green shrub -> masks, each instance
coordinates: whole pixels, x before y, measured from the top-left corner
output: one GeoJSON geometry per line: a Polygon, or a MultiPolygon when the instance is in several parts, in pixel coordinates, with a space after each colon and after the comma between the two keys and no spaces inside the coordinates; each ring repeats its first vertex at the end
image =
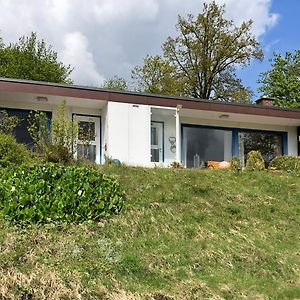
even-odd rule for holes
{"type": "MultiPolygon", "coordinates": [[[[52,119],[51,128],[49,125],[49,121],[47,116],[44,112],[32,111],[28,119],[29,124],[28,131],[35,144],[35,151],[48,162],[57,162],[67,164],[73,162],[77,147],[76,148],[76,143],[78,131],[78,123],[71,118],[66,116],[66,101],[64,100],[62,104],[58,106],[57,110],[53,113],[56,117],[52,119]]],[[[85,145],[89,145],[89,141],[85,141],[85,145]]]]}
{"type": "Polygon", "coordinates": [[[65,164],[69,164],[73,162],[74,160],[72,153],[71,153],[67,147],[60,145],[49,145],[45,150],[45,157],[47,162],[61,163],[65,164]]]}
{"type": "Polygon", "coordinates": [[[9,134],[9,135],[13,135],[15,129],[19,124],[21,120],[16,116],[9,116],[9,115],[6,110],[1,110],[0,113],[0,133],[9,134]]]}
{"type": "Polygon", "coordinates": [[[239,171],[241,168],[241,161],[239,157],[233,156],[235,157],[232,157],[230,164],[231,169],[235,171],[239,171]]]}
{"type": "Polygon", "coordinates": [[[119,213],[122,207],[124,195],[117,180],[113,177],[101,173],[95,170],[82,167],[72,166],[64,166],[50,163],[26,167],[21,167],[14,170],[8,169],[1,169],[0,186],[0,214],[9,221],[13,221],[21,224],[32,223],[44,223],[53,221],[76,222],[80,222],[88,220],[97,220],[115,213],[119,213]]]}
{"type": "Polygon", "coordinates": [[[265,165],[264,160],[261,153],[258,151],[250,151],[247,156],[246,169],[249,170],[253,170],[251,171],[258,170],[263,170],[265,169],[265,165]]]}
{"type": "Polygon", "coordinates": [[[279,157],[275,157],[270,163],[269,168],[271,169],[289,171],[300,171],[300,157],[286,156],[277,156],[279,157]]]}
{"type": "Polygon", "coordinates": [[[22,144],[18,144],[13,136],[2,133],[0,133],[0,167],[5,167],[13,165],[19,165],[21,164],[30,162],[32,159],[30,151],[26,148],[26,146],[22,144]]]}

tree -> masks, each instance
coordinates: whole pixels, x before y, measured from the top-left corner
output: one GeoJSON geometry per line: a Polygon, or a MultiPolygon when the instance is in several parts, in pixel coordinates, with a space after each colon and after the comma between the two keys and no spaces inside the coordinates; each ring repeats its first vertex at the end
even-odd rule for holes
{"type": "Polygon", "coordinates": [[[144,60],[143,66],[136,66],[132,71],[132,79],[136,81],[137,85],[136,88],[137,90],[149,93],[169,95],[180,96],[184,94],[184,82],[177,76],[175,67],[158,55],[154,56],[147,56],[144,60]]]}
{"type": "Polygon", "coordinates": [[[16,43],[5,46],[0,39],[0,77],[4,77],[29,80],[46,81],[50,82],[71,84],[72,82],[69,76],[73,70],[70,65],[66,66],[61,62],[59,62],[57,52],[54,51],[51,46],[47,47],[44,40],[38,40],[36,33],[32,33],[29,37],[22,36],[17,43],[16,43]]]}
{"type": "Polygon", "coordinates": [[[259,83],[261,84],[258,90],[264,94],[275,99],[275,105],[283,107],[289,107],[300,108],[300,50],[296,50],[294,53],[286,52],[284,56],[274,53],[274,57],[270,60],[271,64],[271,69],[268,71],[260,74],[260,78],[259,83]]]}
{"type": "Polygon", "coordinates": [[[248,87],[243,86],[241,79],[238,79],[235,75],[232,70],[231,72],[226,72],[222,73],[222,77],[221,80],[217,81],[214,92],[214,98],[222,101],[231,102],[236,102],[248,104],[251,104],[251,100],[253,96],[253,91],[248,87]]]}
{"type": "MultiPolygon", "coordinates": [[[[169,37],[163,45],[164,63],[171,67],[176,78],[180,78],[182,88],[181,93],[182,94],[196,98],[209,99],[220,99],[226,101],[236,101],[236,95],[241,94],[248,97],[249,88],[243,87],[241,80],[236,77],[235,72],[237,66],[244,67],[248,65],[253,58],[262,59],[263,54],[256,39],[251,33],[252,21],[244,22],[237,28],[231,20],[224,19],[225,6],[218,6],[214,1],[208,4],[204,4],[203,12],[196,17],[188,15],[187,20],[179,15],[177,27],[178,34],[175,38],[169,37]],[[232,90],[233,94],[228,93],[232,90]]],[[[152,74],[147,74],[145,82],[151,78],[152,74]]]]}
{"type": "Polygon", "coordinates": [[[116,76],[114,76],[108,80],[106,80],[102,86],[104,88],[110,89],[113,90],[118,90],[122,91],[125,90],[125,91],[129,89],[128,86],[128,84],[124,78],[120,77],[115,75],[116,76]]]}

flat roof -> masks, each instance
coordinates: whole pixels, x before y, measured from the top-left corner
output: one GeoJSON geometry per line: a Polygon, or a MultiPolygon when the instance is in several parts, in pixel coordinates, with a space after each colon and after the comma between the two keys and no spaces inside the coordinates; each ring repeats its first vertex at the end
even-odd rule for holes
{"type": "Polygon", "coordinates": [[[126,103],[139,104],[167,107],[177,107],[179,104],[184,109],[202,110],[255,115],[300,119],[300,109],[293,109],[265,106],[253,104],[249,104],[231,103],[220,101],[205,100],[192,98],[166,96],[162,95],[142,93],[129,91],[117,91],[94,87],[83,86],[52,83],[45,82],[4,78],[0,78],[0,91],[6,91],[22,93],[32,93],[44,95],[49,95],[78,98],[126,103]]]}

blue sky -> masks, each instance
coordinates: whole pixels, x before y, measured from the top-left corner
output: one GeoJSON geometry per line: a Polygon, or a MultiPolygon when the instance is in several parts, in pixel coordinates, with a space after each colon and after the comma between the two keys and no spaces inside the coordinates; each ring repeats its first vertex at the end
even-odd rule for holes
{"type": "Polygon", "coordinates": [[[257,82],[260,73],[270,69],[270,64],[269,59],[273,57],[273,52],[284,54],[287,50],[292,52],[300,48],[300,14],[299,16],[300,8],[300,0],[273,0],[270,8],[270,12],[280,14],[276,24],[262,35],[259,38],[262,47],[264,51],[265,57],[263,62],[253,62],[250,67],[248,67],[238,73],[241,77],[245,85],[251,86],[255,93],[255,98],[257,98],[261,95],[257,91],[258,84],[257,82]]]}

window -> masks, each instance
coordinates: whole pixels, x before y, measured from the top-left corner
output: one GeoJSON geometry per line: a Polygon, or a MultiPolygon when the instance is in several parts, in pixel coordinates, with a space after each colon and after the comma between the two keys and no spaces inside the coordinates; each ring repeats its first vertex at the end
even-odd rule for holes
{"type": "MultiPolygon", "coordinates": [[[[16,141],[19,143],[25,144],[28,148],[32,150],[34,147],[34,142],[28,131],[29,123],[28,119],[31,111],[29,110],[21,109],[17,109],[1,108],[0,110],[3,110],[7,111],[8,115],[11,116],[16,116],[19,118],[20,122],[15,129],[14,134],[16,138],[16,141]]],[[[49,128],[50,128],[52,113],[50,112],[45,112],[46,116],[47,116],[49,128]]]]}
{"type": "Polygon", "coordinates": [[[239,132],[239,150],[241,158],[242,165],[246,165],[247,154],[253,150],[261,152],[265,162],[266,162],[267,166],[273,158],[277,156],[283,155],[283,137],[281,133],[273,133],[254,131],[247,132],[239,132]]]}
{"type": "Polygon", "coordinates": [[[183,126],[183,162],[188,168],[194,167],[198,167],[207,163],[207,161],[222,161],[231,159],[232,145],[232,134],[231,130],[216,129],[212,127],[210,128],[203,127],[197,126],[183,126]]]}

